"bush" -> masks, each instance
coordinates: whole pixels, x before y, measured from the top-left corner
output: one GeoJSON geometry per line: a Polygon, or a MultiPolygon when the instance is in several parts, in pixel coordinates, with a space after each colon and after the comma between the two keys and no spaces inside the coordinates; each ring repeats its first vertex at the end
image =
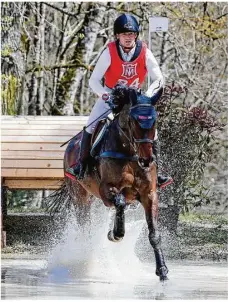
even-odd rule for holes
{"type": "Polygon", "coordinates": [[[209,203],[210,199],[207,194],[208,188],[203,186],[202,182],[205,166],[212,158],[214,151],[210,141],[214,139],[213,135],[214,131],[223,129],[223,125],[213,117],[207,109],[202,106],[195,106],[191,104],[193,102],[187,102],[187,89],[174,83],[165,87],[164,92],[157,106],[157,110],[159,114],[158,124],[158,128],[161,145],[161,157],[165,163],[166,169],[174,179],[174,184],[161,193],[161,201],[182,206],[183,210],[188,211],[191,204],[197,206],[203,203],[209,203]]]}

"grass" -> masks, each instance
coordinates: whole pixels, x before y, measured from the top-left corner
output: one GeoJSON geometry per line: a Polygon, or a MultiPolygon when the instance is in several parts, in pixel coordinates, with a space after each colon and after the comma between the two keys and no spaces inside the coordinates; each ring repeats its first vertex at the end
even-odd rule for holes
{"type": "Polygon", "coordinates": [[[193,223],[191,222],[208,223],[222,225],[228,225],[228,217],[224,215],[214,214],[213,215],[209,214],[191,213],[187,213],[183,214],[180,214],[179,219],[180,222],[186,222],[193,223]]]}

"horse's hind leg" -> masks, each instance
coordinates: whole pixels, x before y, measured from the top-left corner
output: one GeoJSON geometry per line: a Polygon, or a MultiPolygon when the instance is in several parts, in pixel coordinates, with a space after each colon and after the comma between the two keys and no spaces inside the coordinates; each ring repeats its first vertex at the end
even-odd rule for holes
{"type": "Polygon", "coordinates": [[[158,197],[156,192],[151,191],[151,193],[147,196],[149,197],[142,198],[141,196],[141,201],[144,207],[145,211],[146,218],[148,226],[149,234],[149,239],[150,243],[153,248],[155,256],[156,264],[156,275],[158,275],[159,276],[161,281],[167,280],[168,269],[166,265],[161,247],[161,239],[160,235],[158,231],[157,223],[158,213],[158,197]]]}
{"type": "Polygon", "coordinates": [[[70,194],[72,198],[78,224],[81,226],[83,226],[90,221],[90,210],[91,206],[89,201],[89,197],[90,195],[81,185],[77,180],[72,180],[68,178],[65,180],[70,194]]]}

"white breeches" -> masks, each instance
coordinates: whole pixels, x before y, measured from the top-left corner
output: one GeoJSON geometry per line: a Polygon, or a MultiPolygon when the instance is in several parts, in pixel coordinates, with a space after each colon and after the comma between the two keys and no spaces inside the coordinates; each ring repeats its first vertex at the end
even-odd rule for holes
{"type": "MultiPolygon", "coordinates": [[[[96,101],[96,102],[91,112],[87,122],[87,126],[86,131],[91,134],[92,134],[94,129],[98,122],[100,120],[108,116],[108,115],[111,111],[111,110],[108,104],[106,104],[104,100],[100,98],[96,101]],[[96,122],[93,122],[94,121],[96,122]]],[[[154,140],[157,140],[158,137],[157,128],[155,132],[155,136],[154,140]]]]}
{"type": "Polygon", "coordinates": [[[100,120],[108,116],[108,115],[111,111],[111,110],[108,104],[106,104],[104,100],[100,98],[96,101],[96,102],[91,112],[87,122],[87,126],[86,131],[89,133],[93,133],[93,131],[99,120],[100,120]],[[93,122],[94,121],[96,122],[93,122]]]}

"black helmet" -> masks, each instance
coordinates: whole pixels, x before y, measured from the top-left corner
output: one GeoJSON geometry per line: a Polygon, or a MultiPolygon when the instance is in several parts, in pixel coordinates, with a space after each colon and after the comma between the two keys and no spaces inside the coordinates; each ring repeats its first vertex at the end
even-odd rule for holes
{"type": "Polygon", "coordinates": [[[122,14],[115,20],[114,25],[114,35],[121,33],[128,32],[134,32],[139,33],[139,24],[134,16],[127,14],[122,14]]]}

